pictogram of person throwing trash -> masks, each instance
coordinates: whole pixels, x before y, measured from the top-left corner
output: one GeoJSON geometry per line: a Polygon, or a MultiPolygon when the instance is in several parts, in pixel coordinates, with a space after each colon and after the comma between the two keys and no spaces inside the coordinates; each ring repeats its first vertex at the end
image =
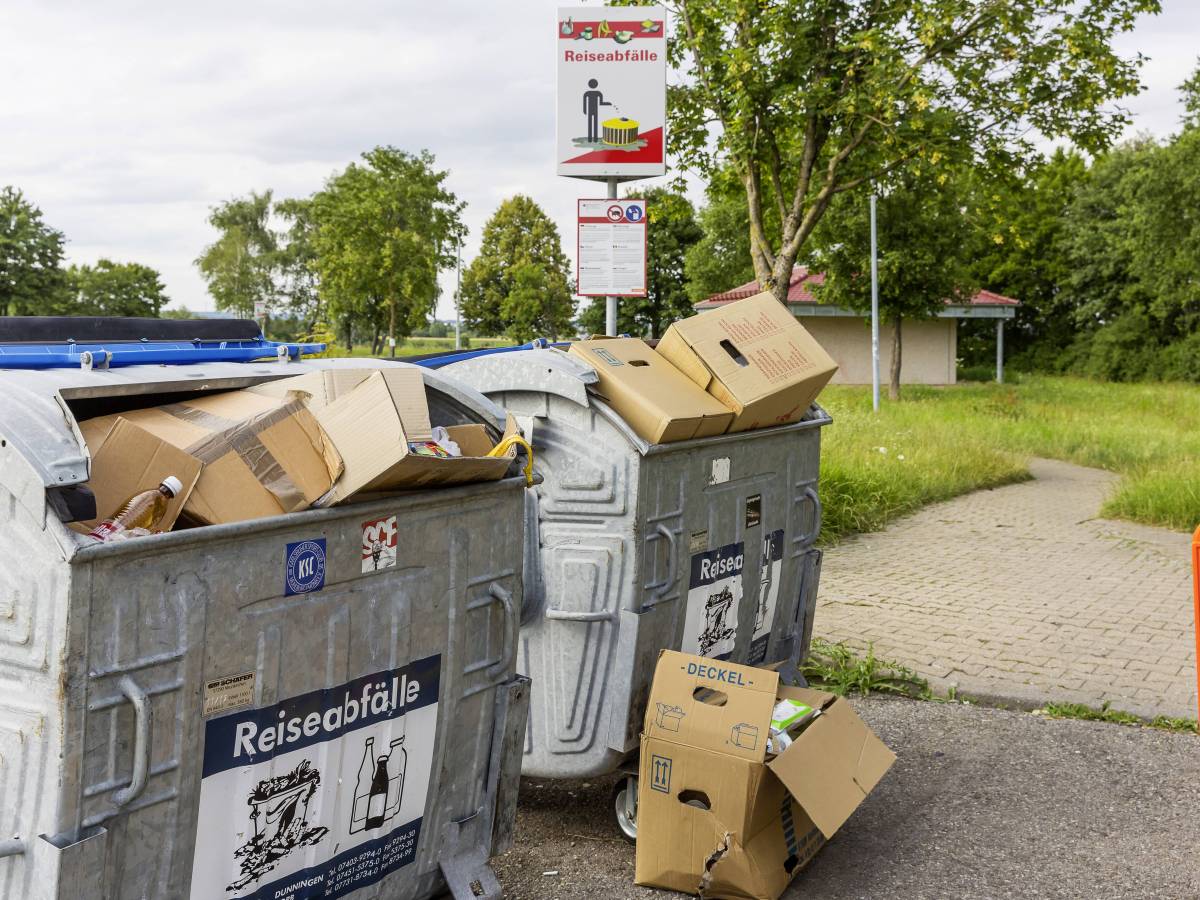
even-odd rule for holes
{"type": "Polygon", "coordinates": [[[587,119],[587,139],[590,144],[600,141],[601,133],[599,119],[600,106],[613,106],[613,103],[604,100],[602,92],[598,90],[598,80],[592,77],[587,83],[589,89],[582,94],[583,104],[583,112],[587,119]]]}

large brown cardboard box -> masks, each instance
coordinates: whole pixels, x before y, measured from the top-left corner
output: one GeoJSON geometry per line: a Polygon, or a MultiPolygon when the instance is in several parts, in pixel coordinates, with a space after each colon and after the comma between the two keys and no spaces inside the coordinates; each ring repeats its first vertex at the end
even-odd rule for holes
{"type": "Polygon", "coordinates": [[[330,488],[343,468],[340,457],[312,415],[298,398],[279,399],[241,390],[190,399],[176,403],[94,418],[80,422],[80,430],[89,447],[100,445],[121,417],[200,461],[204,468],[184,506],[183,514],[196,524],[220,524],[271,516],[308,508],[330,488]]]}
{"type": "Polygon", "coordinates": [[[106,435],[94,437],[88,448],[91,459],[88,484],[96,500],[97,516],[91,520],[69,523],[72,529],[85,535],[100,522],[116,514],[122,505],[135,494],[156,488],[169,476],[178,477],[182,490],[168,502],[166,512],[155,530],[168,532],[176,521],[201,474],[202,466],[199,460],[122,417],[118,417],[116,423],[106,435]]]}
{"type": "Polygon", "coordinates": [[[789,311],[770,294],[762,293],[672,324],[655,350],[736,414],[728,430],[736,432],[799,421],[838,368],[836,363],[789,311]]]}
{"type": "Polygon", "coordinates": [[[726,431],[732,418],[729,410],[694,384],[670,363],[641,340],[634,338],[603,338],[572,343],[568,352],[583,359],[596,370],[598,377],[597,387],[600,394],[629,424],[638,435],[650,443],[665,443],[720,434],[726,431]]]}
{"type": "Polygon", "coordinates": [[[774,900],[852,813],[896,759],[841,698],[819,691],[781,686],[776,672],[665,650],[659,658],[649,700],[641,748],[635,883],[717,898],[774,900]],[[779,698],[795,699],[819,710],[783,753],[768,755],[767,740],[772,710],[779,698]]]}
{"type": "MultiPolygon", "coordinates": [[[[516,453],[515,447],[506,456],[486,457],[495,446],[483,424],[468,424],[447,427],[448,436],[460,446],[462,457],[440,458],[416,455],[408,444],[430,440],[431,430],[423,376],[418,368],[377,369],[335,370],[313,373],[258,386],[252,390],[279,396],[302,396],[344,461],[344,473],[317,505],[331,506],[357,495],[500,479],[505,475],[516,453]]],[[[504,437],[517,431],[516,422],[509,416],[504,437]]]]}

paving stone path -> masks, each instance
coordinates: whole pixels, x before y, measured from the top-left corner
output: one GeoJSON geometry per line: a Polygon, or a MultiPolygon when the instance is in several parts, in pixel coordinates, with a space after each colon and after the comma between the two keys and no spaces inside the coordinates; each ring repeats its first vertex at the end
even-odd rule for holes
{"type": "Polygon", "coordinates": [[[910,665],[942,691],[955,685],[961,694],[1028,705],[1051,700],[1102,704],[1140,714],[1196,717],[1197,709],[1189,535],[1097,517],[1101,504],[1117,478],[1108,472],[1037,458],[1030,465],[1033,481],[972,494],[922,509],[879,533],[858,536],[826,551],[814,634],[862,649],[872,642],[877,655],[910,665]]]}

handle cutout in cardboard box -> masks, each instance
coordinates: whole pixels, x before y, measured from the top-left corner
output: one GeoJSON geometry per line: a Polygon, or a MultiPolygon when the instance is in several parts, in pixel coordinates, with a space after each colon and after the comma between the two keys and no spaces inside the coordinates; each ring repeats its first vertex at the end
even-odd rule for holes
{"type": "Polygon", "coordinates": [[[698,701],[713,706],[725,706],[728,701],[728,695],[723,692],[701,686],[694,689],[693,694],[693,698],[698,701]]]}
{"type": "Polygon", "coordinates": [[[707,795],[702,791],[688,789],[681,792],[678,796],[679,801],[681,804],[690,806],[707,811],[711,811],[711,804],[707,795]]]}
{"type": "Polygon", "coordinates": [[[721,339],[720,345],[739,367],[748,367],[748,362],[746,359],[736,347],[727,339],[721,339]]]}

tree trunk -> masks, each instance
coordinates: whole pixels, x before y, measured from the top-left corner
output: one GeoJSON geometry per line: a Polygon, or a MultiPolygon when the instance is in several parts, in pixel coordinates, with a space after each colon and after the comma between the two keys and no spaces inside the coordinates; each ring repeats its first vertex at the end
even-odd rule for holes
{"type": "Polygon", "coordinates": [[[352,353],[353,349],[353,326],[351,322],[347,320],[345,327],[345,340],[348,353],[352,353]]]}
{"type": "Polygon", "coordinates": [[[890,400],[898,400],[900,396],[900,383],[902,359],[902,318],[897,314],[893,321],[893,336],[890,369],[890,379],[888,395],[890,400]]]}
{"type": "Polygon", "coordinates": [[[389,301],[389,324],[388,335],[390,350],[390,355],[395,358],[395,334],[396,312],[396,301],[393,296],[389,301]]]}
{"type": "Polygon", "coordinates": [[[382,352],[382,339],[380,327],[376,326],[373,333],[371,347],[371,356],[379,356],[382,352]]]}

